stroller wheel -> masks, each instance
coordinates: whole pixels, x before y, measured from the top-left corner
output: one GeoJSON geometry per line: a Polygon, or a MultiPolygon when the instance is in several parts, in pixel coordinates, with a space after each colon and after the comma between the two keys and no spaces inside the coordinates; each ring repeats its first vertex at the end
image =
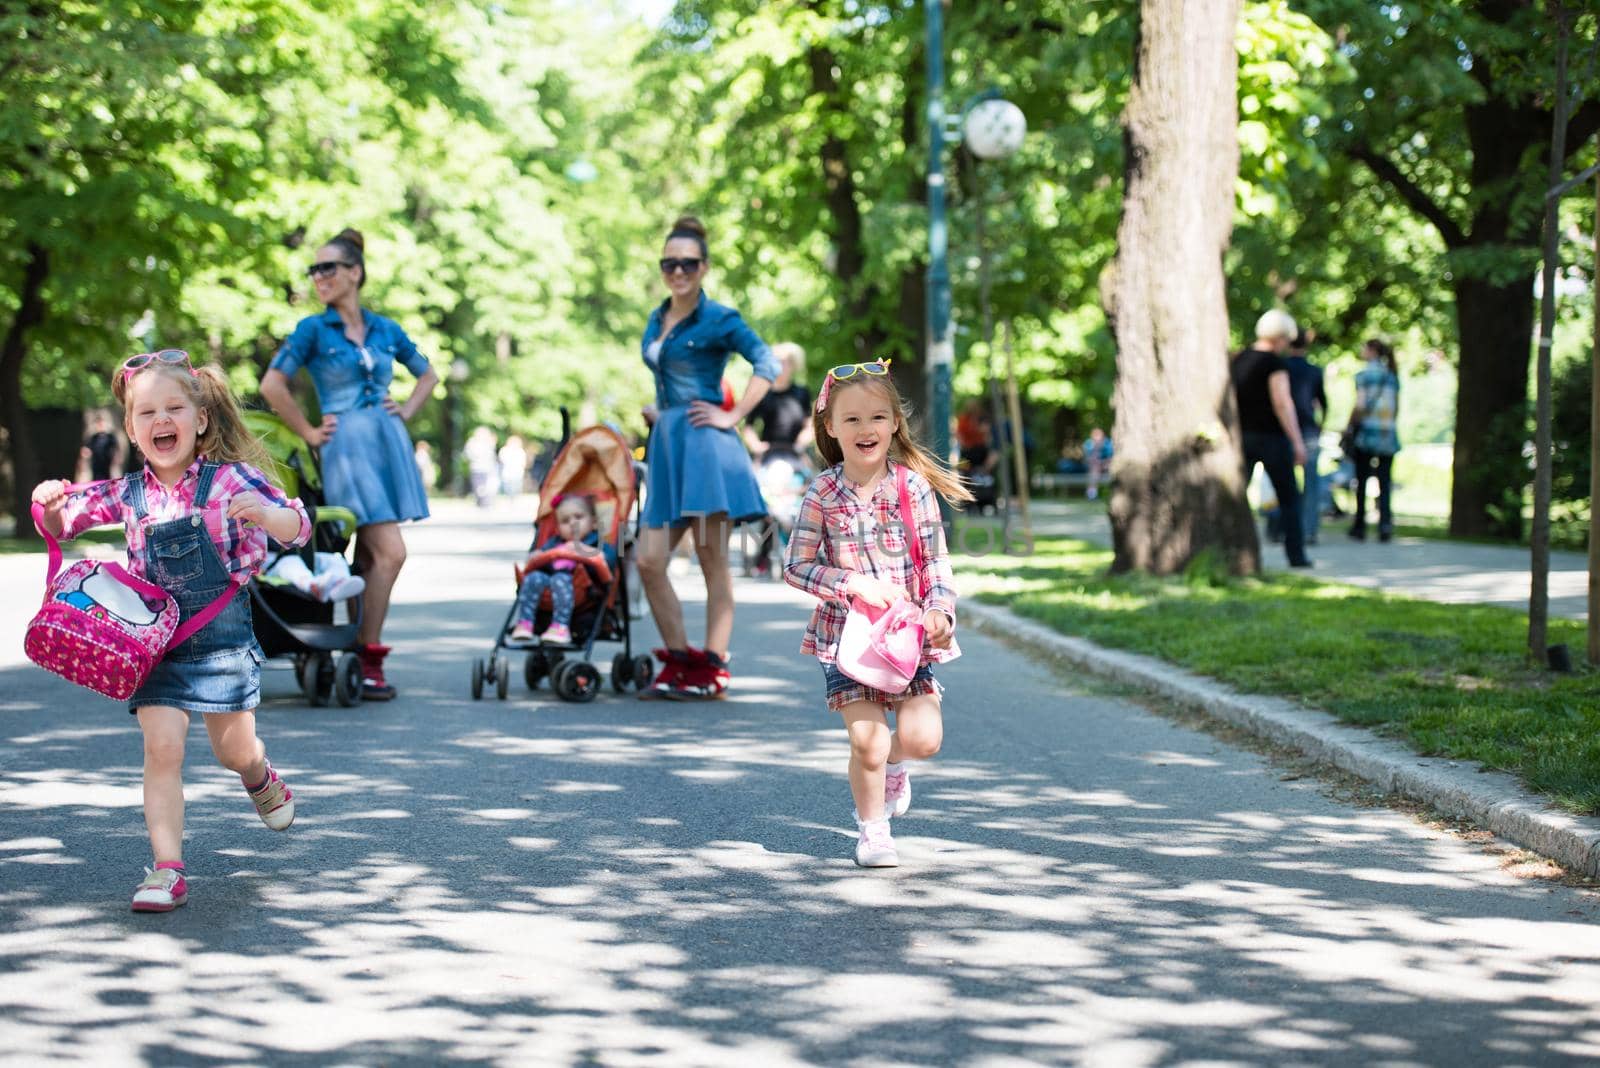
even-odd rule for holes
{"type": "Polygon", "coordinates": [[[623,652],[618,652],[613,660],[611,667],[611,681],[614,691],[620,694],[625,693],[630,685],[635,684],[632,660],[623,652]]]}
{"type": "Polygon", "coordinates": [[[550,673],[551,685],[553,691],[564,700],[568,699],[566,695],[566,677],[578,661],[562,659],[556,662],[553,666],[550,673]]]}
{"type": "Polygon", "coordinates": [[[505,700],[509,692],[509,663],[507,657],[497,657],[495,664],[495,672],[496,694],[499,700],[505,700]]]}
{"type": "Polygon", "coordinates": [[[324,652],[307,656],[301,668],[299,682],[310,704],[316,707],[326,706],[333,691],[335,672],[331,656],[324,652]]]}
{"type": "Polygon", "coordinates": [[[524,676],[527,687],[531,690],[537,689],[541,681],[548,672],[548,667],[541,653],[535,651],[526,655],[524,666],[524,676]]]}
{"type": "Polygon", "coordinates": [[[362,686],[362,676],[360,659],[353,653],[344,653],[339,660],[335,672],[333,683],[334,696],[340,706],[351,707],[361,702],[362,686]]]}
{"type": "Polygon", "coordinates": [[[653,659],[647,655],[635,658],[633,666],[634,670],[633,676],[636,688],[642,691],[651,684],[655,676],[655,668],[653,659]]]}
{"type": "Polygon", "coordinates": [[[474,700],[480,699],[482,696],[485,673],[485,664],[483,658],[478,658],[473,662],[471,681],[471,694],[474,700]]]}
{"type": "Polygon", "coordinates": [[[567,663],[556,677],[556,687],[558,695],[563,699],[571,702],[586,703],[594,700],[600,691],[601,679],[598,669],[593,665],[579,660],[567,663]]]}

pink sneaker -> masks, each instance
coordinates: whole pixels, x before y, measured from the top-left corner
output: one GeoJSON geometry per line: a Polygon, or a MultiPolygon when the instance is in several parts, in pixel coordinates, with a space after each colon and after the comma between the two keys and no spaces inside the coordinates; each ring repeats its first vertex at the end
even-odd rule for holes
{"type": "Polygon", "coordinates": [[[886,771],[885,780],[885,812],[888,817],[900,817],[908,811],[911,804],[911,789],[909,781],[909,769],[904,764],[898,772],[886,771]]]}
{"type": "Polygon", "coordinates": [[[898,855],[891,833],[888,818],[877,820],[859,823],[860,832],[855,854],[856,864],[863,867],[898,867],[898,855]]]}
{"type": "Polygon", "coordinates": [[[531,642],[534,638],[533,622],[530,618],[516,621],[508,639],[513,642],[531,642]]]}
{"type": "Polygon", "coordinates": [[[154,869],[146,869],[146,876],[137,886],[131,902],[131,910],[141,912],[168,912],[184,904],[187,898],[187,886],[182,868],[162,867],[154,869]]]}
{"type": "Polygon", "coordinates": [[[264,782],[254,789],[246,789],[261,819],[271,830],[280,831],[290,826],[294,820],[295,810],[292,792],[267,761],[266,766],[267,777],[264,782]]]}
{"type": "Polygon", "coordinates": [[[552,623],[541,636],[540,642],[556,644],[570,644],[573,639],[568,625],[559,623],[552,623]]]}

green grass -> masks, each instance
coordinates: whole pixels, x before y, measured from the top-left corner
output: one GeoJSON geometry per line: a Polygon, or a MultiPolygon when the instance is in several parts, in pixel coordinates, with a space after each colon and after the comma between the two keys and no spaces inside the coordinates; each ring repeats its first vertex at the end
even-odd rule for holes
{"type": "MultiPolygon", "coordinates": [[[[1244,691],[1288,697],[1407,742],[1424,755],[1473,760],[1511,773],[1564,808],[1586,814],[1600,813],[1600,672],[1587,669],[1561,676],[1533,667],[1526,654],[1526,615],[1502,608],[1437,604],[1289,575],[1221,581],[1200,574],[1163,581],[1142,575],[1110,576],[1110,551],[1063,538],[1041,538],[1032,556],[959,557],[956,569],[978,600],[1005,606],[1060,631],[1102,644],[1156,656],[1244,691]]],[[[1550,643],[1566,642],[1581,657],[1586,639],[1583,624],[1563,619],[1550,624],[1550,643]]]]}
{"type": "MultiPolygon", "coordinates": [[[[76,543],[90,542],[98,544],[125,545],[125,536],[121,525],[113,527],[106,527],[87,531],[72,540],[76,543]]],[[[24,540],[13,536],[0,536],[0,554],[33,553],[43,553],[46,547],[42,539],[38,538],[24,540]]]]}

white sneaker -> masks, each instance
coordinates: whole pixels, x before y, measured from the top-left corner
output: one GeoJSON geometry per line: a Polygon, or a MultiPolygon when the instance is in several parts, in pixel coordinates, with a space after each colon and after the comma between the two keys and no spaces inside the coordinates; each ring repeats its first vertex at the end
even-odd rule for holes
{"type": "Polygon", "coordinates": [[[860,830],[855,856],[856,862],[860,867],[898,867],[898,855],[891,834],[888,818],[859,824],[860,830]]]}
{"type": "Polygon", "coordinates": [[[903,816],[910,808],[912,795],[909,779],[909,768],[902,765],[902,770],[898,772],[886,772],[885,781],[885,811],[888,818],[903,816]]]}
{"type": "Polygon", "coordinates": [[[268,761],[266,765],[267,778],[256,790],[247,792],[264,824],[272,830],[279,831],[286,829],[293,823],[295,812],[293,793],[278,775],[268,761]]]}
{"type": "Polygon", "coordinates": [[[145,877],[137,886],[131,902],[131,910],[142,912],[168,912],[184,904],[187,898],[187,887],[184,870],[171,868],[155,869],[147,868],[145,877]]]}

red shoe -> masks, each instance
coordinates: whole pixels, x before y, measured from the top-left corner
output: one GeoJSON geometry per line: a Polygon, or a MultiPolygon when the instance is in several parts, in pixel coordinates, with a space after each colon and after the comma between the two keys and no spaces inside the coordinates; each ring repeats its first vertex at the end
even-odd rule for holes
{"type": "Polygon", "coordinates": [[[393,699],[397,693],[396,689],[385,680],[383,669],[383,662],[391,647],[379,644],[370,644],[358,647],[357,654],[361,662],[362,678],[361,698],[365,701],[385,701],[393,699]]]}
{"type": "Polygon", "coordinates": [[[668,695],[677,700],[711,700],[723,697],[731,681],[726,659],[710,651],[691,650],[691,663],[668,695]]]}
{"type": "Polygon", "coordinates": [[[695,657],[703,655],[700,651],[691,647],[683,651],[678,651],[662,648],[651,650],[655,657],[663,663],[661,671],[649,685],[641,689],[638,694],[640,700],[678,699],[677,691],[681,684],[681,677],[693,663],[695,657]]]}

